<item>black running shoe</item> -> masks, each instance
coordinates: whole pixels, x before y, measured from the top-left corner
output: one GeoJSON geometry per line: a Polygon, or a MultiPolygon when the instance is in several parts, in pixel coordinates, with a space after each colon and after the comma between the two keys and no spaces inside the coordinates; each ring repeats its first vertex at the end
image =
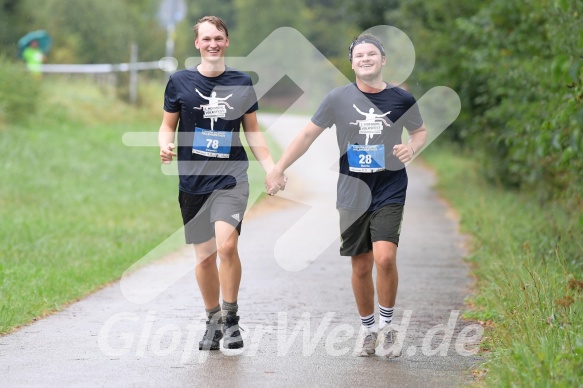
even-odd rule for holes
{"type": "Polygon", "coordinates": [[[225,318],[223,325],[223,330],[224,336],[223,347],[227,349],[238,349],[244,346],[242,337],[240,332],[239,321],[239,316],[231,313],[228,313],[225,318]]]}
{"type": "Polygon", "coordinates": [[[214,319],[206,321],[206,330],[202,340],[199,343],[199,350],[218,350],[220,347],[220,341],[223,337],[223,325],[219,317],[218,321],[214,319]]]}

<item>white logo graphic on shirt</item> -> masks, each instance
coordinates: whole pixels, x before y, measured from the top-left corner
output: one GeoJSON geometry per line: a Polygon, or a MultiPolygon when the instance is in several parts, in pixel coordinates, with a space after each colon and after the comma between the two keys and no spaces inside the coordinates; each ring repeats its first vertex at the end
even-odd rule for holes
{"type": "Polygon", "coordinates": [[[240,214],[238,213],[231,215],[232,218],[239,222],[241,221],[240,216],[240,214]]]}
{"type": "Polygon", "coordinates": [[[210,118],[211,122],[211,130],[215,129],[214,128],[214,123],[217,122],[218,118],[224,118],[227,112],[226,108],[234,109],[225,101],[233,95],[231,94],[222,98],[216,97],[216,92],[212,92],[210,97],[205,96],[197,89],[194,90],[203,98],[209,101],[209,103],[193,108],[198,110],[203,109],[204,111],[204,118],[210,118]]]}
{"type": "Polygon", "coordinates": [[[362,112],[354,103],[353,106],[357,112],[365,116],[365,120],[358,120],[349,124],[356,125],[360,127],[359,134],[365,134],[366,136],[365,144],[368,145],[368,140],[373,138],[371,137],[376,134],[381,134],[383,129],[383,124],[390,127],[390,124],[383,117],[391,113],[391,111],[387,112],[383,114],[378,114],[374,113],[374,108],[370,108],[368,113],[362,112]]]}

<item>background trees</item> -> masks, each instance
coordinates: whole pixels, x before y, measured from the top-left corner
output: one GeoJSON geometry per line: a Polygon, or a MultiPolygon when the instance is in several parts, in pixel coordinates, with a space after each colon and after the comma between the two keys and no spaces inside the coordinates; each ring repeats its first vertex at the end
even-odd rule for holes
{"type": "Polygon", "coordinates": [[[583,169],[582,147],[583,109],[583,0],[568,1],[522,0],[510,2],[498,0],[476,3],[461,1],[422,0],[392,1],[393,7],[381,7],[378,1],[368,0],[360,3],[359,24],[361,28],[380,23],[394,25],[407,33],[415,45],[418,61],[409,86],[418,93],[436,85],[451,86],[462,98],[462,113],[452,128],[445,132],[446,136],[463,146],[469,157],[480,158],[483,165],[483,173],[492,180],[514,188],[536,192],[542,200],[554,199],[580,210],[582,206],[583,180],[580,173],[583,169]]]}
{"type": "MultiPolygon", "coordinates": [[[[542,199],[556,199],[581,209],[583,188],[582,169],[583,85],[582,81],[583,61],[583,0],[519,0],[515,1],[491,0],[479,3],[456,0],[389,0],[353,0],[285,1],[231,0],[219,1],[202,0],[188,3],[188,16],[177,26],[175,55],[181,68],[186,58],[194,55],[191,26],[203,15],[214,14],[221,16],[229,24],[231,36],[236,42],[232,48],[231,55],[246,55],[274,30],[285,25],[296,28],[349,77],[352,77],[346,54],[348,42],[362,30],[380,24],[394,25],[407,33],[415,45],[417,56],[415,71],[406,83],[418,95],[435,85],[445,85],[454,89],[462,99],[462,115],[445,136],[458,143],[474,157],[483,158],[484,174],[508,186],[537,192],[542,199]]],[[[93,0],[0,0],[0,52],[6,57],[16,60],[16,43],[19,37],[34,29],[47,29],[54,37],[54,47],[48,58],[50,63],[107,63],[128,61],[130,42],[138,42],[140,60],[151,61],[164,57],[166,32],[157,22],[158,0],[97,1],[93,0]]]]}

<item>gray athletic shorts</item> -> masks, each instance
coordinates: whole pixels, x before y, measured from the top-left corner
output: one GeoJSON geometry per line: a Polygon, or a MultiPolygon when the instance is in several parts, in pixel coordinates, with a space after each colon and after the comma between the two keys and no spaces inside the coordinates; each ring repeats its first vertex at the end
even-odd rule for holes
{"type": "Polygon", "coordinates": [[[403,216],[404,204],[389,204],[385,206],[373,211],[363,213],[359,211],[338,208],[340,217],[341,239],[340,254],[343,256],[354,256],[372,251],[372,243],[378,241],[386,241],[391,242],[398,246],[403,216]]]}
{"type": "Polygon", "coordinates": [[[247,205],[249,194],[249,187],[248,182],[241,182],[237,185],[207,194],[194,195],[181,191],[179,193],[179,200],[184,226],[185,238],[187,244],[197,244],[205,242],[209,240],[215,236],[214,222],[219,221],[223,221],[228,223],[235,227],[240,235],[241,231],[241,225],[247,205]]]}

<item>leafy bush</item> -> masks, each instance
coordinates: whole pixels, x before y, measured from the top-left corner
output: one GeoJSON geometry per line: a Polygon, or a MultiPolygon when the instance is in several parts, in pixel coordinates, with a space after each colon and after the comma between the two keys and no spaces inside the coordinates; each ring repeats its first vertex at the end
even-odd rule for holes
{"type": "MultiPolygon", "coordinates": [[[[419,0],[403,1],[399,8],[385,14],[385,22],[403,28],[415,44],[417,60],[411,83],[413,89],[417,88],[416,82],[422,83],[424,90],[436,85],[449,85],[459,94],[462,102],[462,112],[453,127],[444,132],[444,136],[481,155],[482,172],[491,180],[526,191],[535,192],[541,200],[553,199],[583,211],[583,180],[580,173],[583,169],[583,159],[580,155],[583,148],[583,51],[583,0],[532,0],[473,2],[461,0],[437,0],[430,2],[419,0]]],[[[421,96],[423,90],[414,90],[421,96]]]]}
{"type": "Polygon", "coordinates": [[[466,85],[468,106],[473,114],[469,139],[471,144],[485,146],[487,154],[486,173],[492,178],[509,185],[537,191],[543,199],[558,198],[581,206],[583,158],[579,156],[583,146],[581,129],[583,125],[583,61],[580,50],[583,40],[583,19],[579,16],[583,10],[583,1],[565,2],[548,2],[529,0],[510,2],[496,0],[470,18],[458,21],[459,34],[468,40],[461,48],[461,60],[466,85]]]}
{"type": "Polygon", "coordinates": [[[17,124],[25,121],[36,112],[40,98],[41,87],[40,81],[36,79],[28,72],[23,64],[14,63],[0,55],[0,125],[5,126],[11,124],[17,124]]]}

